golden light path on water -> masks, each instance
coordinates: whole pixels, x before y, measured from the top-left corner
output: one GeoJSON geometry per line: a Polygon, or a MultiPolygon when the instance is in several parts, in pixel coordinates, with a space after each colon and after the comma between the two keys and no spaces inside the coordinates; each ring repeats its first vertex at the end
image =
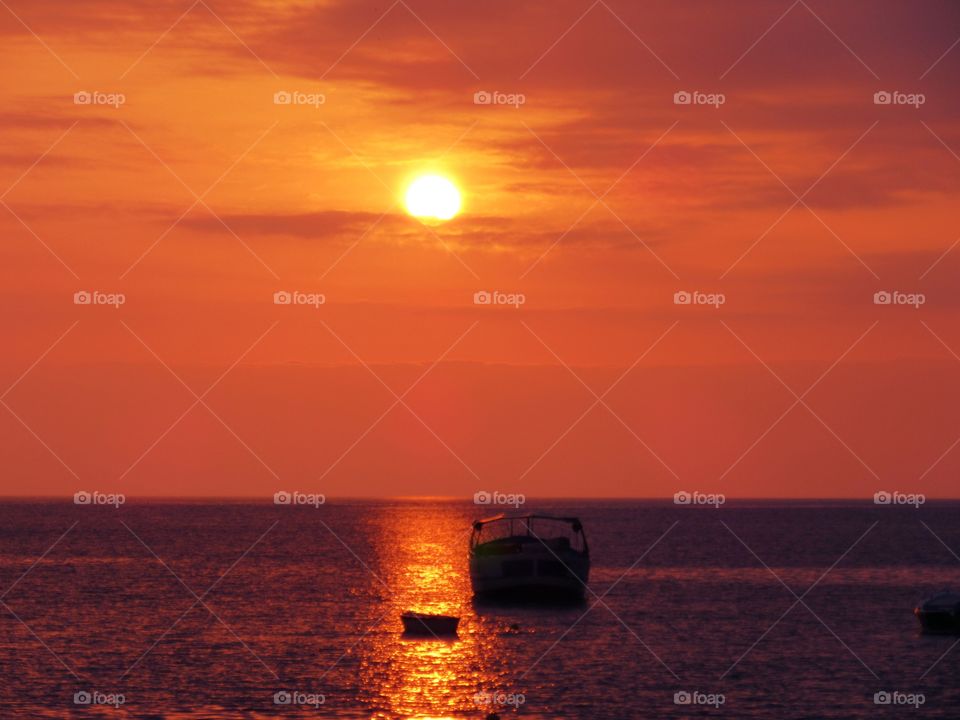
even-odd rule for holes
{"type": "Polygon", "coordinates": [[[382,578],[391,591],[388,601],[394,608],[384,621],[388,632],[377,633],[366,647],[360,666],[364,687],[374,695],[370,699],[372,707],[379,708],[373,718],[448,718],[452,715],[482,717],[491,709],[477,702],[475,694],[504,686],[503,669],[498,662],[496,620],[487,623],[474,612],[466,560],[469,525],[446,517],[443,523],[423,522],[423,517],[391,510],[382,513],[375,522],[379,525],[377,552],[380,567],[385,570],[382,578]],[[456,640],[410,639],[402,636],[399,615],[405,610],[461,616],[458,636],[456,640]]]}

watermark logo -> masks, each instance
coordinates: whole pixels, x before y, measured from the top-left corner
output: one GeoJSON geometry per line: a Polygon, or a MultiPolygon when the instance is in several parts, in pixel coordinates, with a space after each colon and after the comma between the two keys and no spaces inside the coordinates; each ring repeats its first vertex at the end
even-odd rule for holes
{"type": "Polygon", "coordinates": [[[496,290],[492,291],[476,291],[473,296],[474,305],[512,306],[517,308],[526,303],[526,296],[522,293],[506,293],[496,290]]]}
{"type": "Polygon", "coordinates": [[[74,293],[73,298],[74,305],[102,305],[111,306],[117,308],[126,303],[126,296],[122,293],[107,293],[99,291],[88,291],[82,290],[74,293]]]}
{"type": "Polygon", "coordinates": [[[316,708],[325,703],[325,695],[320,693],[308,693],[295,690],[281,690],[273,694],[273,703],[276,705],[301,706],[310,706],[316,708]]]}
{"type": "Polygon", "coordinates": [[[116,108],[126,103],[126,98],[124,94],[120,93],[89,92],[85,91],[80,91],[73,94],[73,100],[75,105],[86,105],[109,106],[116,108]]]}
{"type": "Polygon", "coordinates": [[[895,690],[893,691],[879,691],[874,694],[873,699],[875,705],[900,706],[910,706],[916,709],[925,703],[925,693],[905,693],[895,690]]]}
{"type": "Polygon", "coordinates": [[[674,305],[702,305],[711,306],[718,310],[721,305],[726,304],[726,296],[722,293],[706,293],[699,291],[678,291],[674,293],[673,299],[674,305]]]}
{"type": "Polygon", "coordinates": [[[905,493],[898,491],[881,491],[874,493],[873,500],[875,505],[892,505],[897,506],[908,505],[913,506],[917,509],[926,502],[926,498],[924,494],[920,493],[905,493]]]}
{"type": "Polygon", "coordinates": [[[108,505],[117,508],[125,503],[125,495],[121,493],[104,493],[96,490],[91,492],[82,490],[75,493],[73,497],[73,501],[75,505],[86,505],[101,506],[108,505]]]}
{"type": "Polygon", "coordinates": [[[117,693],[103,693],[95,690],[93,691],[79,691],[74,693],[73,698],[74,705],[81,705],[110,706],[118,708],[125,703],[125,695],[117,693]]]}
{"type": "Polygon", "coordinates": [[[310,506],[317,508],[321,505],[325,504],[325,495],[317,493],[305,493],[297,491],[277,491],[273,497],[274,505],[286,505],[299,506],[303,505],[310,506]]]}
{"type": "Polygon", "coordinates": [[[704,493],[697,491],[690,492],[686,491],[679,491],[673,495],[673,501],[675,505],[711,506],[718,508],[725,503],[725,495],[718,493],[704,493]]]}
{"type": "Polygon", "coordinates": [[[522,693],[512,693],[500,691],[478,691],[474,696],[474,701],[477,705],[484,706],[497,706],[518,708],[525,703],[527,697],[522,693]]]}
{"type": "Polygon", "coordinates": [[[273,96],[273,101],[275,105],[294,105],[311,106],[317,109],[326,103],[325,95],[321,93],[307,93],[296,91],[291,92],[287,91],[276,91],[273,96]]]}
{"type": "Polygon", "coordinates": [[[521,493],[505,493],[497,491],[490,492],[483,490],[474,493],[473,499],[476,505],[502,505],[511,506],[517,508],[525,504],[525,495],[521,493]]]}
{"type": "Polygon", "coordinates": [[[873,99],[874,105],[906,105],[918,108],[926,103],[926,98],[924,94],[920,93],[906,93],[898,91],[878,91],[874,93],[873,99]]]}
{"type": "Polygon", "coordinates": [[[696,691],[679,691],[674,693],[673,700],[675,705],[698,705],[709,706],[717,708],[725,704],[725,695],[721,693],[705,693],[696,691]]]}
{"type": "Polygon", "coordinates": [[[526,103],[526,96],[521,93],[505,93],[497,91],[490,92],[481,90],[474,93],[473,98],[474,105],[503,105],[512,106],[517,109],[526,103]]]}
{"type": "Polygon", "coordinates": [[[926,296],[922,293],[907,293],[899,291],[878,291],[874,293],[873,299],[874,305],[884,305],[911,306],[917,309],[926,303],[926,296]]]}
{"type": "Polygon", "coordinates": [[[273,295],[273,301],[275,305],[305,305],[317,308],[326,303],[326,298],[324,294],[318,293],[308,293],[297,291],[276,291],[273,295]]]}
{"type": "Polygon", "coordinates": [[[676,91],[673,96],[673,101],[675,105],[703,105],[712,106],[716,109],[725,104],[726,100],[725,95],[721,93],[706,93],[698,91],[676,91]]]}

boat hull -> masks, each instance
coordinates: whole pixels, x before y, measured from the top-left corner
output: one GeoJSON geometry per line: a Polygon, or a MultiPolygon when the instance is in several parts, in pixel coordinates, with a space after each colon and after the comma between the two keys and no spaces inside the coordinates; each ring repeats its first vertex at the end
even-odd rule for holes
{"type": "Polygon", "coordinates": [[[960,633],[960,595],[949,591],[945,591],[935,595],[914,610],[915,615],[919,620],[923,632],[933,634],[953,634],[960,633]]]}
{"type": "Polygon", "coordinates": [[[520,554],[515,555],[471,556],[470,569],[472,588],[476,596],[486,598],[574,601],[583,600],[589,576],[589,558],[573,552],[554,557],[541,554],[531,555],[520,554]]]}
{"type": "Polygon", "coordinates": [[[956,634],[960,633],[960,617],[954,611],[948,610],[923,610],[919,608],[915,610],[915,614],[920,622],[922,631],[929,634],[956,634]]]}

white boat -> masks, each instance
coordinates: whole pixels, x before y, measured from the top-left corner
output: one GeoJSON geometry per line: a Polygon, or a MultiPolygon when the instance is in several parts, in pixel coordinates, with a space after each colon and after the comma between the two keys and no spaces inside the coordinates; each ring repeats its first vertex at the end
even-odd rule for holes
{"type": "Polygon", "coordinates": [[[553,600],[583,599],[589,575],[589,550],[582,526],[578,518],[529,514],[513,516],[501,515],[474,522],[469,559],[471,582],[475,596],[553,600]]]}

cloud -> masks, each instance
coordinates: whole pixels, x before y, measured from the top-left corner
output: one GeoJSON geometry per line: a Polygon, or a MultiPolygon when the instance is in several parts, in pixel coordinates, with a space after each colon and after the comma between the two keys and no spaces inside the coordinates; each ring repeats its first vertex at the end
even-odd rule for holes
{"type": "MultiPolygon", "coordinates": [[[[318,212],[284,214],[274,213],[240,214],[223,214],[219,217],[238,233],[271,236],[285,236],[303,239],[323,240],[361,233],[373,227],[382,216],[374,213],[339,211],[322,211],[318,212]]],[[[183,226],[202,231],[223,232],[223,226],[217,219],[209,216],[191,216],[182,221],[183,226]]],[[[397,218],[388,216],[384,219],[388,225],[397,226],[397,218]]]]}

